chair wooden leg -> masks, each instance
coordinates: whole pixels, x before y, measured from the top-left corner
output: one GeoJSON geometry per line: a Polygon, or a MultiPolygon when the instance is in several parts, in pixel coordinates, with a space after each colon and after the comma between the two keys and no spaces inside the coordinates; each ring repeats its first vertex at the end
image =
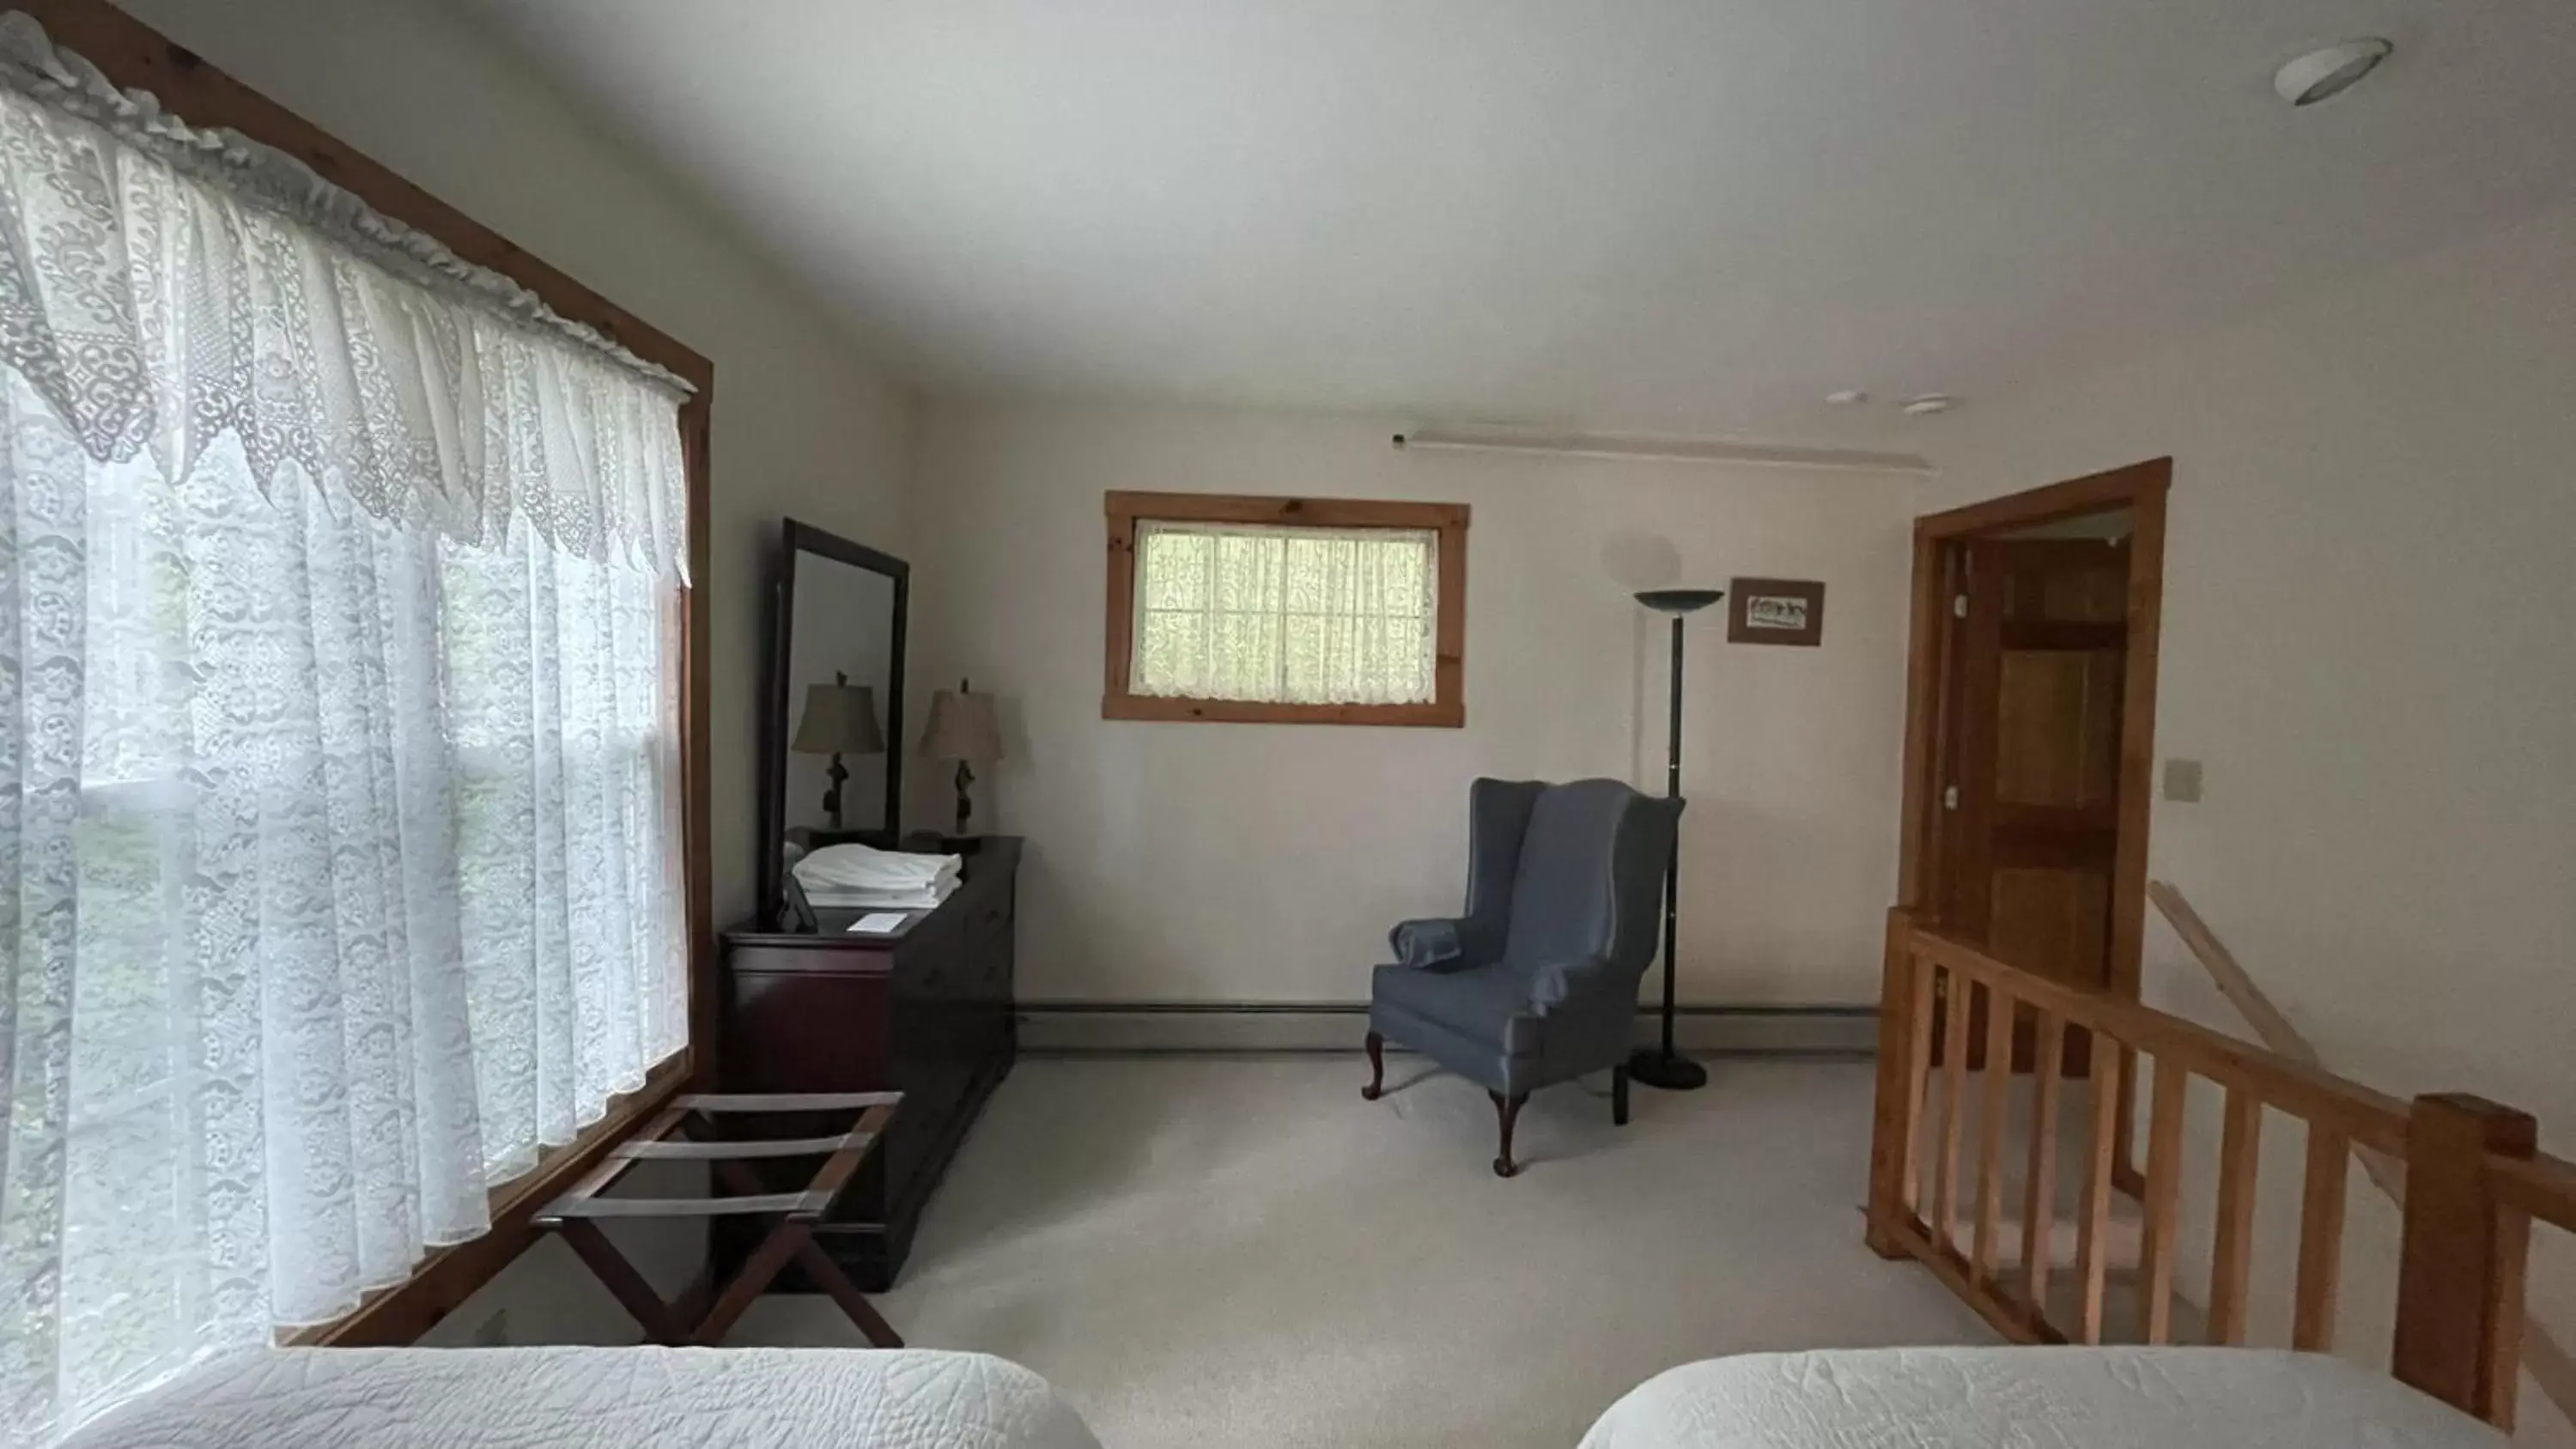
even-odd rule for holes
{"type": "Polygon", "coordinates": [[[1611,1097],[1614,1125],[1623,1126],[1628,1124],[1630,1114],[1629,1099],[1629,1074],[1625,1064],[1613,1067],[1611,1082],[1611,1097]]]}
{"type": "Polygon", "coordinates": [[[1508,1178],[1515,1176],[1520,1168],[1512,1156],[1512,1138],[1517,1115],[1526,1098],[1526,1093],[1505,1098],[1502,1094],[1488,1091],[1497,1111],[1500,1131],[1500,1155],[1494,1160],[1493,1169],[1498,1176],[1508,1178]]]}
{"type": "Polygon", "coordinates": [[[1383,1036],[1372,1029],[1366,1036],[1365,1047],[1370,1063],[1372,1075],[1371,1081],[1362,1091],[1363,1099],[1371,1101],[1379,1100],[1383,1091],[1383,1036]]]}

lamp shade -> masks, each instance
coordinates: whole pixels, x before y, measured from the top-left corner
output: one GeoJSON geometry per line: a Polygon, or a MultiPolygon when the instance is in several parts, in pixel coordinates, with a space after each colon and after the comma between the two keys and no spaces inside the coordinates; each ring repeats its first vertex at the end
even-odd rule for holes
{"type": "Polygon", "coordinates": [[[929,758],[981,765],[1001,759],[1004,755],[993,695],[960,690],[935,691],[922,744],[923,751],[929,758]]]}
{"type": "Polygon", "coordinates": [[[1635,596],[1638,602],[1656,611],[1678,615],[1690,613],[1714,604],[1724,597],[1723,591],[1708,589],[1670,588],[1640,591],[1635,596]]]}
{"type": "Polygon", "coordinates": [[[885,746],[874,705],[871,687],[842,684],[817,684],[809,686],[803,711],[792,746],[795,752],[815,754],[883,754],[885,746]]]}

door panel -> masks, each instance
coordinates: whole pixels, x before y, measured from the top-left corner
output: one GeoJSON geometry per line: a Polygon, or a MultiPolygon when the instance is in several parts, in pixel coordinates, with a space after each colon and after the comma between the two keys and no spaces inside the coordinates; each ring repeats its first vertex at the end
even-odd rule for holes
{"type": "Polygon", "coordinates": [[[1993,873],[1994,928],[1987,945],[1988,953],[2010,964],[2023,960],[2054,960],[2101,975],[2108,938],[2109,881],[2104,873],[2086,868],[2013,868],[1998,869],[1993,873]]]}
{"type": "Polygon", "coordinates": [[[2124,655],[2118,644],[2081,650],[2013,648],[2007,640],[2000,659],[1995,797],[1999,804],[2101,809],[2107,814],[2116,798],[2120,696],[2124,655]]]}
{"type": "MultiPolygon", "coordinates": [[[[1942,927],[2008,964],[2072,985],[2107,986],[2122,696],[2125,674],[2128,549],[2098,540],[1972,541],[1962,550],[1964,577],[1956,579],[1939,745],[1945,790],[1933,862],[1942,927]]],[[[2016,1032],[2015,1067],[2026,1070],[2031,1054],[2026,1022],[2016,1032]]],[[[1983,1022],[1971,1020],[1972,1066],[1982,1054],[1983,1022]]],[[[2083,1042],[2070,1040],[2070,1071],[2082,1071],[2083,1042]]]]}
{"type": "Polygon", "coordinates": [[[2026,540],[1976,545],[1983,550],[2004,552],[2008,574],[2008,616],[2013,620],[2064,623],[2125,624],[2127,601],[2126,540],[2026,540]]]}

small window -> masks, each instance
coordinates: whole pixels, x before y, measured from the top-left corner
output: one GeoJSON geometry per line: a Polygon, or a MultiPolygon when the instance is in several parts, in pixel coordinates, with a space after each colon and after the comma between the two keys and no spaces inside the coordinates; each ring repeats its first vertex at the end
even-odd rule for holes
{"type": "Polygon", "coordinates": [[[1467,509],[1462,505],[1177,494],[1107,494],[1109,562],[1104,717],[1116,719],[1461,726],[1467,509]]]}

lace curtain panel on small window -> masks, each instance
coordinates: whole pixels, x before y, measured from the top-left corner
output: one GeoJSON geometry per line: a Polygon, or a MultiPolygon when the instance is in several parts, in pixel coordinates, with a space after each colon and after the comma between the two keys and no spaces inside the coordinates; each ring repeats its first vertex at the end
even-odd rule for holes
{"type": "Polygon", "coordinates": [[[1304,704],[1405,704],[1435,699],[1438,534],[1421,529],[1307,528],[1141,521],[1136,533],[1136,611],[1129,688],[1139,695],[1304,704]]]}
{"type": "Polygon", "coordinates": [[[39,1440],[207,1352],[340,1315],[410,1272],[428,1248],[482,1232],[491,1185],[529,1168],[686,1044],[686,967],[677,737],[683,476],[675,391],[602,351],[412,274],[337,233],[348,217],[303,219],[163,155],[84,84],[58,95],[14,72],[0,83],[0,1410],[13,1442],[39,1440]]]}

